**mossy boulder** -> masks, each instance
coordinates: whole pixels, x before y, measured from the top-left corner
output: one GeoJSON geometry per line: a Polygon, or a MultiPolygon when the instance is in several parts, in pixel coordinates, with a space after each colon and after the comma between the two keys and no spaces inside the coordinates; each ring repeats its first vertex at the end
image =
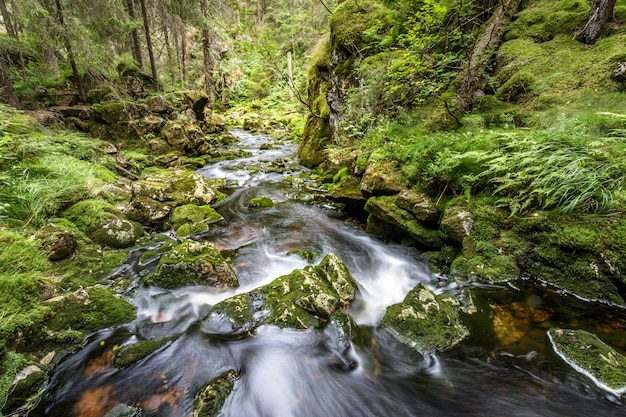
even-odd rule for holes
{"type": "Polygon", "coordinates": [[[596,335],[583,330],[577,330],[554,328],[549,330],[548,335],[551,344],[556,354],[579,373],[591,379],[596,386],[615,395],[621,395],[626,393],[626,357],[610,346],[601,341],[596,335]]]}
{"type": "Polygon", "coordinates": [[[117,218],[119,219],[109,219],[103,222],[101,226],[92,232],[91,236],[94,241],[103,245],[115,248],[124,248],[133,246],[138,239],[144,236],[145,233],[141,225],[137,222],[117,218]]]}
{"type": "MultiPolygon", "coordinates": [[[[367,202],[364,209],[381,222],[385,224],[389,224],[406,233],[420,245],[429,248],[439,248],[444,246],[443,240],[446,236],[441,231],[430,228],[424,225],[424,223],[417,219],[413,213],[397,206],[395,196],[383,196],[379,197],[371,197],[367,202]]],[[[385,233],[380,227],[380,224],[372,222],[379,225],[374,230],[385,233]]],[[[368,220],[368,228],[370,221],[368,220]]]]}
{"type": "Polygon", "coordinates": [[[127,124],[133,121],[140,119],[148,114],[147,106],[143,104],[131,101],[123,101],[111,100],[94,104],[92,107],[96,120],[109,125],[122,124],[127,124]]]}
{"type": "Polygon", "coordinates": [[[381,323],[381,327],[388,330],[400,340],[422,353],[434,351],[444,351],[452,348],[469,336],[469,330],[464,326],[459,317],[460,303],[452,296],[445,294],[437,295],[420,283],[407,294],[403,302],[388,307],[381,323]]]}
{"type": "Polygon", "coordinates": [[[168,114],[172,113],[175,109],[173,105],[161,95],[153,96],[145,100],[145,104],[147,108],[150,113],[155,113],[168,114]]]}
{"type": "Polygon", "coordinates": [[[329,254],[316,266],[308,266],[301,270],[296,270],[248,293],[241,294],[222,301],[214,306],[209,315],[209,320],[222,321],[230,328],[232,333],[241,334],[250,331],[263,324],[273,325],[283,328],[305,329],[323,327],[334,313],[348,306],[358,291],[357,285],[345,264],[335,254],[329,254]]]}
{"type": "Polygon", "coordinates": [[[61,332],[69,328],[86,333],[112,326],[130,322],[135,316],[135,307],[127,301],[115,296],[107,289],[96,287],[90,287],[52,298],[44,303],[52,309],[51,317],[47,322],[47,328],[52,332],[61,332]]]}
{"type": "Polygon", "coordinates": [[[395,204],[400,208],[412,212],[418,220],[425,222],[434,222],[438,221],[440,215],[435,202],[431,197],[424,193],[419,192],[407,189],[404,189],[398,195],[395,204]]]}
{"type": "Polygon", "coordinates": [[[200,390],[194,402],[193,417],[217,417],[220,413],[222,408],[228,397],[232,392],[236,381],[238,377],[237,372],[232,370],[223,373],[210,381],[200,390]]]}
{"type": "Polygon", "coordinates": [[[118,350],[115,356],[114,365],[121,368],[137,362],[147,357],[167,344],[172,340],[169,338],[161,338],[163,339],[147,340],[141,340],[136,343],[125,345],[118,350]]]}
{"type": "Polygon", "coordinates": [[[268,209],[274,207],[274,203],[272,199],[268,197],[255,197],[257,198],[252,198],[248,203],[247,207],[251,210],[261,210],[268,209]]]}
{"type": "Polygon", "coordinates": [[[153,169],[145,170],[139,179],[132,184],[132,201],[127,210],[127,216],[131,219],[150,226],[162,227],[173,209],[178,206],[189,204],[200,205],[209,205],[218,201],[222,195],[214,190],[208,180],[201,175],[193,172],[175,168],[163,169],[153,169]]]}
{"type": "Polygon", "coordinates": [[[144,279],[145,284],[170,289],[180,288],[185,286],[204,285],[222,288],[235,287],[239,285],[237,278],[233,270],[213,244],[209,242],[201,242],[183,239],[181,243],[162,256],[155,272],[144,279]]]}
{"type": "Polygon", "coordinates": [[[207,205],[200,206],[193,204],[186,204],[175,208],[171,213],[170,220],[174,229],[177,230],[185,224],[192,223],[204,223],[209,224],[219,222],[225,219],[214,209],[207,205]]]}
{"type": "Polygon", "coordinates": [[[390,195],[397,194],[407,187],[402,178],[400,169],[395,162],[386,161],[375,158],[370,158],[365,172],[361,180],[360,189],[364,196],[368,197],[373,196],[390,195]]]}
{"type": "Polygon", "coordinates": [[[459,242],[462,242],[464,238],[470,236],[472,233],[474,225],[474,218],[469,209],[459,206],[452,206],[445,211],[440,224],[443,231],[451,238],[459,242]]]}
{"type": "Polygon", "coordinates": [[[76,250],[77,244],[76,235],[72,232],[56,226],[49,224],[38,231],[37,237],[41,243],[41,248],[47,255],[49,260],[54,261],[66,259],[72,256],[76,250]]]}

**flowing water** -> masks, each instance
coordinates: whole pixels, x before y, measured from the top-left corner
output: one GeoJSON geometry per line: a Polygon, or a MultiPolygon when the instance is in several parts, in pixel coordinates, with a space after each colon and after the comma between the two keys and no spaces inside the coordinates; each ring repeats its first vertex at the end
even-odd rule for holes
{"type": "MultiPolygon", "coordinates": [[[[624,314],[560,294],[551,294],[544,288],[474,287],[475,293],[481,295],[470,339],[450,353],[423,356],[400,343],[386,331],[376,330],[387,306],[401,301],[408,291],[420,282],[437,291],[463,296],[459,285],[433,274],[419,261],[420,254],[409,248],[384,243],[364,233],[358,224],[347,220],[342,211],[324,203],[311,204],[311,193],[305,192],[298,179],[301,168],[294,164],[295,144],[273,143],[271,137],[235,131],[240,147],[250,152],[249,157],[213,164],[198,171],[209,178],[225,178],[232,194],[216,208],[225,217],[226,223],[204,237],[229,254],[241,285],[237,290],[220,291],[202,286],[171,291],[139,287],[134,294],[138,319],[120,328],[103,330],[90,336],[80,351],[64,359],[54,370],[38,410],[48,416],[102,416],[119,403],[142,407],[146,416],[192,416],[194,397],[204,384],[228,370],[237,371],[234,389],[224,405],[220,417],[508,416],[626,416],[624,399],[600,391],[550,354],[545,331],[552,326],[576,326],[596,330],[620,349],[626,349],[624,314]],[[349,311],[359,325],[348,352],[338,350],[329,331],[319,332],[262,327],[248,338],[231,338],[207,313],[212,305],[230,296],[253,289],[291,271],[316,263],[328,252],[336,253],[349,267],[362,292],[349,311]],[[165,339],[166,343],[149,356],[121,369],[111,365],[117,347],[147,340],[165,339]],[[271,210],[251,211],[246,207],[249,199],[267,195],[277,204],[271,210]],[[314,251],[318,257],[310,263],[288,252],[293,249],[314,251]]],[[[141,274],[136,263],[126,271],[134,277],[141,274]]]]}

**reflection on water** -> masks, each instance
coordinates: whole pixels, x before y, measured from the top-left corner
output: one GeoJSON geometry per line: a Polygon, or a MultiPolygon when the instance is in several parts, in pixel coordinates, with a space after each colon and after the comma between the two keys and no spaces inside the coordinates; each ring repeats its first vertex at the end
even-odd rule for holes
{"type": "Polygon", "coordinates": [[[232,417],[495,416],[625,416],[626,409],[620,399],[605,396],[550,355],[544,333],[552,325],[568,325],[574,318],[584,325],[599,327],[624,339],[624,327],[610,327],[617,319],[597,310],[589,310],[583,302],[504,288],[484,288],[476,291],[481,295],[472,322],[472,336],[464,346],[449,353],[424,357],[376,328],[387,306],[400,301],[419,282],[460,296],[462,290],[452,283],[438,288],[439,280],[416,260],[418,254],[408,248],[384,244],[362,232],[358,226],[345,221],[337,211],[299,203],[292,198],[300,191],[285,186],[281,179],[293,174],[294,166],[281,173],[270,170],[268,160],[288,161],[296,151],[293,145],[281,145],[263,152],[257,148],[270,138],[234,132],[253,155],[242,160],[221,162],[200,171],[205,175],[234,180],[241,186],[217,208],[227,222],[205,237],[232,254],[232,264],[242,284],[239,289],[223,290],[199,286],[171,291],[145,287],[136,291],[137,319],[128,325],[92,335],[82,350],[66,359],[55,369],[38,411],[41,415],[99,417],[120,403],[142,407],[146,416],[192,416],[194,396],[207,382],[231,369],[237,374],[233,392],[227,399],[220,417],[232,417]],[[359,324],[351,346],[339,345],[332,332],[284,330],[263,326],[253,335],[241,339],[228,334],[227,327],[206,318],[210,307],[225,298],[248,290],[309,264],[304,258],[287,253],[294,249],[317,252],[316,264],[329,251],[341,256],[356,279],[362,292],[349,311],[359,324]],[[151,354],[122,368],[113,362],[118,349],[142,340],[159,340],[163,343],[151,354]],[[254,213],[246,208],[250,198],[269,195],[277,204],[273,209],[254,213]],[[262,167],[252,173],[249,163],[262,167]]]}

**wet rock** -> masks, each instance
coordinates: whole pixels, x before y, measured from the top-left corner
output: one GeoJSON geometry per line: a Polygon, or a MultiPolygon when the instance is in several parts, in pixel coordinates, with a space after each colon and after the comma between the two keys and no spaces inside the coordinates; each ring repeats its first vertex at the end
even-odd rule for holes
{"type": "Polygon", "coordinates": [[[358,291],[356,283],[345,265],[335,254],[329,254],[316,266],[308,266],[301,270],[296,270],[248,293],[241,294],[222,301],[213,307],[207,320],[211,321],[226,320],[231,332],[237,334],[249,332],[262,324],[274,325],[283,328],[305,329],[322,327],[334,313],[348,306],[358,291]]]}
{"type": "Polygon", "coordinates": [[[8,397],[0,410],[5,415],[11,415],[24,405],[28,404],[29,400],[37,395],[44,387],[46,379],[46,373],[36,366],[29,366],[19,372],[9,391],[8,397]]]}
{"type": "Polygon", "coordinates": [[[37,238],[41,241],[41,248],[47,255],[49,260],[54,261],[70,258],[74,253],[76,249],[76,236],[71,232],[55,226],[53,225],[47,225],[41,229],[37,234],[37,238]]]}
{"type": "Polygon", "coordinates": [[[236,371],[230,370],[213,379],[201,389],[194,402],[194,406],[193,417],[215,417],[219,415],[226,400],[233,390],[237,377],[236,371]]]}
{"type": "Polygon", "coordinates": [[[436,295],[422,284],[419,284],[407,294],[402,303],[389,306],[381,323],[381,327],[390,331],[400,340],[422,353],[433,351],[444,351],[452,348],[469,336],[469,331],[461,322],[459,316],[460,303],[454,298],[445,294],[436,295]]]}
{"type": "Polygon", "coordinates": [[[334,355],[334,364],[340,369],[344,371],[348,371],[356,368],[358,364],[352,353],[352,342],[353,330],[357,327],[352,317],[343,311],[338,311],[333,314],[324,330],[324,335],[326,336],[325,345],[330,352],[334,355]]]}
{"type": "MultiPolygon", "coordinates": [[[[439,248],[444,246],[443,240],[446,236],[438,230],[432,229],[425,226],[421,221],[417,219],[413,213],[397,206],[395,197],[381,196],[383,197],[373,197],[368,200],[366,205],[365,210],[382,222],[390,224],[404,231],[419,244],[425,247],[432,248],[439,248]]],[[[369,227],[369,219],[368,221],[368,229],[369,227]]],[[[380,223],[378,225],[380,230],[380,223]]]]}
{"type": "Polygon", "coordinates": [[[237,278],[233,270],[211,242],[199,242],[191,240],[183,239],[182,243],[175,247],[169,252],[162,256],[154,274],[147,276],[144,282],[149,285],[170,289],[196,285],[207,285],[222,288],[239,286],[237,278]]]}
{"type": "Polygon", "coordinates": [[[554,328],[549,330],[548,335],[551,344],[557,355],[578,372],[591,379],[596,386],[615,395],[621,395],[626,393],[626,357],[600,340],[596,335],[583,330],[573,330],[554,328]]]}
{"type": "Polygon", "coordinates": [[[396,164],[392,162],[382,161],[375,158],[370,158],[365,172],[362,178],[360,187],[362,194],[366,197],[396,194],[406,188],[404,182],[401,177],[400,170],[396,164]]]}
{"type": "Polygon", "coordinates": [[[428,195],[410,190],[404,190],[397,196],[396,203],[397,206],[413,213],[418,220],[425,222],[436,222],[439,218],[439,212],[434,201],[428,195]]]}
{"type": "Polygon", "coordinates": [[[441,228],[447,235],[458,242],[462,242],[464,238],[470,236],[473,230],[474,224],[474,220],[472,214],[466,209],[462,207],[454,206],[446,210],[441,221],[441,228]]]}
{"type": "Polygon", "coordinates": [[[252,198],[248,203],[247,207],[251,210],[259,210],[268,209],[274,207],[274,202],[268,197],[259,197],[255,198],[252,198]]]}
{"type": "Polygon", "coordinates": [[[172,339],[168,338],[161,338],[163,339],[149,340],[141,340],[136,343],[128,345],[125,345],[117,351],[114,361],[115,366],[122,368],[137,362],[147,357],[167,344],[172,339]]]}
{"type": "Polygon", "coordinates": [[[124,248],[133,246],[138,239],[144,236],[145,232],[140,224],[136,222],[118,218],[105,220],[98,229],[90,233],[91,238],[98,243],[114,248],[124,248]]]}

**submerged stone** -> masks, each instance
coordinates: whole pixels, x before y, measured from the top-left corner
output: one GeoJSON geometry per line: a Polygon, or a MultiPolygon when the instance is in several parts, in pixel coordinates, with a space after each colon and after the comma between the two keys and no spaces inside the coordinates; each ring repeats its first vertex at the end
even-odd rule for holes
{"type": "Polygon", "coordinates": [[[116,354],[114,362],[117,367],[124,367],[136,362],[147,357],[154,352],[158,350],[172,340],[169,338],[162,338],[164,339],[148,340],[140,340],[139,342],[132,344],[123,346],[116,354]]]}
{"type": "Polygon", "coordinates": [[[551,344],[557,355],[578,372],[591,379],[595,385],[606,391],[618,395],[626,394],[626,357],[600,340],[596,335],[583,330],[576,330],[553,328],[548,331],[548,336],[551,344]]]}
{"type": "Polygon", "coordinates": [[[261,210],[270,208],[274,207],[274,203],[272,199],[268,197],[258,197],[256,198],[252,198],[249,202],[247,207],[251,210],[261,210]]]}
{"type": "Polygon", "coordinates": [[[237,278],[233,270],[211,242],[201,242],[185,239],[180,244],[161,257],[155,273],[145,278],[145,283],[163,288],[172,289],[196,285],[208,285],[222,288],[239,286],[237,278]]]}
{"type": "Polygon", "coordinates": [[[381,323],[382,328],[388,329],[399,339],[422,353],[433,351],[444,351],[452,348],[469,336],[469,331],[462,323],[459,317],[460,304],[458,300],[446,294],[437,295],[420,283],[407,294],[403,302],[388,307],[385,315],[381,323]]]}
{"type": "Polygon", "coordinates": [[[262,324],[274,325],[283,328],[292,328],[299,329],[318,328],[325,324],[334,313],[348,306],[355,296],[358,290],[356,283],[345,265],[335,254],[329,254],[316,266],[308,266],[303,269],[294,271],[248,293],[241,294],[222,301],[214,306],[209,316],[209,320],[215,320],[221,317],[225,317],[234,333],[248,332],[262,324]]]}
{"type": "Polygon", "coordinates": [[[201,389],[194,402],[194,406],[193,417],[215,417],[219,415],[223,406],[227,399],[234,389],[234,385],[237,379],[237,374],[234,370],[230,370],[213,379],[201,389]]]}

